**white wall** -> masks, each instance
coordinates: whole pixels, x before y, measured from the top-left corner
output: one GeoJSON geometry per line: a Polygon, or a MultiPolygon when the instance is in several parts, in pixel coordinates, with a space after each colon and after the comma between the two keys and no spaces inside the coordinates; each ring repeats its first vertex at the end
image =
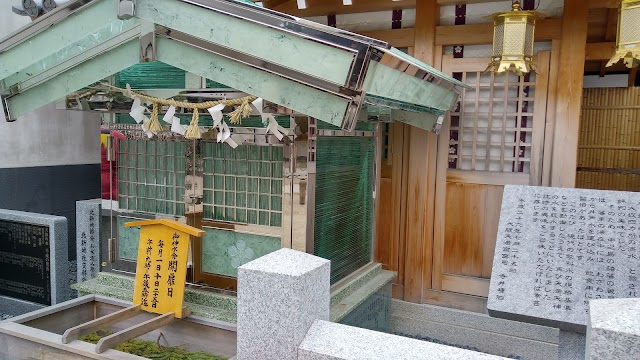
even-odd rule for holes
{"type": "MultiPolygon", "coordinates": [[[[100,116],[96,114],[56,110],[54,104],[50,104],[19,118],[15,122],[7,123],[3,116],[0,120],[0,168],[28,167],[43,166],[87,164],[100,163],[100,116]]],[[[18,0],[0,1],[0,39],[5,37],[31,22],[29,18],[14,14],[11,10],[11,6],[21,4],[18,0]]]]}

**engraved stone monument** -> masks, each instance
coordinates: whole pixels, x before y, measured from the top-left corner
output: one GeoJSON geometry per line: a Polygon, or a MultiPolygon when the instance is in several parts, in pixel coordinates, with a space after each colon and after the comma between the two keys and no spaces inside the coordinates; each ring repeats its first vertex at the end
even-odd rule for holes
{"type": "Polygon", "coordinates": [[[31,311],[40,307],[56,304],[71,299],[72,292],[69,286],[69,272],[67,225],[67,219],[63,217],[8,210],[0,210],[0,297],[0,313],[15,315],[31,311]]]}
{"type": "Polygon", "coordinates": [[[100,270],[100,252],[101,226],[101,211],[102,199],[76,201],[76,238],[77,260],[77,283],[95,278],[100,270]]]}
{"type": "Polygon", "coordinates": [[[640,298],[640,193],[520,186],[506,185],[504,191],[487,308],[491,316],[499,317],[551,326],[566,330],[584,333],[588,319],[589,299],[640,298]]]}

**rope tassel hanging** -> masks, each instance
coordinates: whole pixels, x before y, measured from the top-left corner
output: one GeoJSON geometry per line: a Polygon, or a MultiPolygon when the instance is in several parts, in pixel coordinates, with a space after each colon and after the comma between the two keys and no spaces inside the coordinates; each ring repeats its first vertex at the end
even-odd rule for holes
{"type": "Polygon", "coordinates": [[[197,108],[194,108],[192,119],[188,127],[184,136],[187,139],[199,139],[201,138],[201,134],[199,126],[199,112],[197,108]]]}
{"type": "MultiPolygon", "coordinates": [[[[114,89],[129,97],[135,98],[149,102],[153,103],[153,108],[151,118],[146,125],[147,129],[151,134],[163,131],[164,130],[158,119],[160,106],[166,105],[174,108],[193,109],[193,117],[184,135],[186,139],[201,139],[201,132],[199,126],[199,110],[203,110],[212,108],[218,105],[233,106],[238,106],[235,110],[229,114],[231,123],[236,124],[240,124],[242,119],[250,116],[252,109],[250,104],[257,99],[255,96],[248,96],[243,98],[224,100],[210,101],[199,103],[192,103],[184,101],[178,101],[171,99],[164,99],[145,95],[132,91],[129,85],[124,89],[108,84],[101,84],[107,87],[114,89]]],[[[172,132],[175,125],[180,125],[178,119],[178,124],[173,120],[172,132]]]]}
{"type": "Polygon", "coordinates": [[[251,114],[252,110],[250,104],[255,98],[251,101],[249,101],[250,99],[245,97],[242,102],[240,106],[239,106],[233,111],[229,114],[230,122],[233,124],[239,124],[242,118],[246,118],[251,114]]]}
{"type": "Polygon", "coordinates": [[[153,103],[153,105],[151,117],[149,122],[148,129],[152,132],[156,133],[164,131],[163,130],[163,128],[159,121],[158,117],[159,111],[159,106],[157,103],[153,103]]]}

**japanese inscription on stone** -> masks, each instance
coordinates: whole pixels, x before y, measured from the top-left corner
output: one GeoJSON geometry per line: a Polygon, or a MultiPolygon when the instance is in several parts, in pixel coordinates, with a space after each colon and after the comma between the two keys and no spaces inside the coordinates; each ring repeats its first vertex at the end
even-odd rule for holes
{"type": "Polygon", "coordinates": [[[187,260],[190,235],[202,236],[204,232],[194,228],[168,220],[150,220],[124,224],[128,226],[141,226],[140,241],[138,253],[133,304],[140,304],[142,309],[149,312],[164,314],[170,312],[174,312],[178,318],[182,317],[182,310],[186,277],[187,260]]]}
{"type": "Polygon", "coordinates": [[[80,268],[79,281],[84,281],[95,278],[97,274],[97,270],[95,265],[98,261],[98,240],[99,236],[97,228],[97,221],[99,221],[99,214],[97,214],[95,209],[92,208],[89,212],[88,233],[87,235],[87,231],[82,231],[80,237],[81,237],[80,244],[80,257],[78,260],[80,263],[80,268]]]}
{"type": "Polygon", "coordinates": [[[50,257],[49,228],[45,226],[0,220],[0,294],[46,305],[51,305],[50,257]]]}
{"type": "Polygon", "coordinates": [[[590,299],[623,298],[640,297],[640,193],[571,189],[566,189],[505,185],[493,266],[488,304],[490,315],[522,320],[529,319],[537,323],[578,331],[584,330],[588,317],[588,304],[590,299]]]}

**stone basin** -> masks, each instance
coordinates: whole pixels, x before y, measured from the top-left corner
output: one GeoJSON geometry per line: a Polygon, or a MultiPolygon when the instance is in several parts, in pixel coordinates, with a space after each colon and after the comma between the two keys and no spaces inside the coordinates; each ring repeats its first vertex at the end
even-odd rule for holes
{"type": "MultiPolygon", "coordinates": [[[[38,310],[0,322],[0,359],[40,359],[44,360],[63,359],[113,359],[124,360],[144,358],[114,350],[108,350],[100,354],[95,353],[95,345],[77,340],[66,344],[62,344],[62,335],[67,329],[132,306],[130,302],[97,295],[87,295],[80,298],[38,310]]],[[[194,316],[182,319],[177,319],[162,327],[137,338],[143,340],[157,341],[163,346],[181,346],[190,351],[201,351],[231,359],[236,355],[236,330],[234,325],[194,316]]],[[[148,320],[159,315],[144,312],[138,315],[103,329],[116,332],[148,320]]]]}

